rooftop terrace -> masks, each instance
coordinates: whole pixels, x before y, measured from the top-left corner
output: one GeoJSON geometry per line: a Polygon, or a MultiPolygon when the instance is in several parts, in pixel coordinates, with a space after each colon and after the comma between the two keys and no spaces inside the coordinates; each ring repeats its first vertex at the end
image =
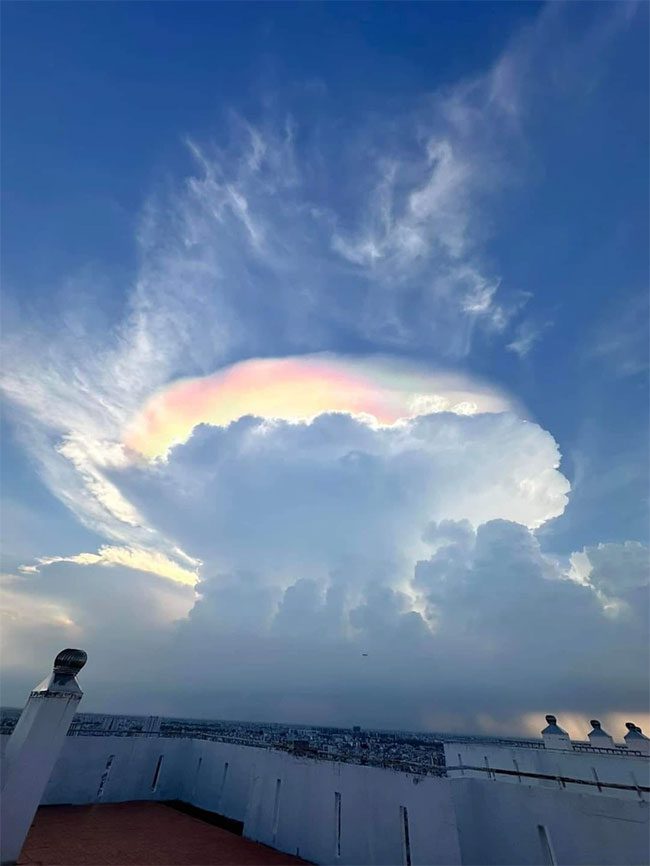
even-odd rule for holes
{"type": "Polygon", "coordinates": [[[133,802],[127,803],[80,806],[47,806],[39,808],[18,861],[26,866],[144,866],[241,866],[285,866],[307,862],[249,840],[161,803],[133,802]]]}

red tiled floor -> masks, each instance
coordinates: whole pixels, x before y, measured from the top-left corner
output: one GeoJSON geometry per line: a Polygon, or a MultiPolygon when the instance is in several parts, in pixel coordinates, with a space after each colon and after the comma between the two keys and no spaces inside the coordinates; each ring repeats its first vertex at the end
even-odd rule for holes
{"type": "Polygon", "coordinates": [[[48,806],[39,808],[18,862],[27,866],[241,866],[280,866],[307,862],[241,837],[159,803],[133,802],[129,803],[82,806],[48,806]]]}

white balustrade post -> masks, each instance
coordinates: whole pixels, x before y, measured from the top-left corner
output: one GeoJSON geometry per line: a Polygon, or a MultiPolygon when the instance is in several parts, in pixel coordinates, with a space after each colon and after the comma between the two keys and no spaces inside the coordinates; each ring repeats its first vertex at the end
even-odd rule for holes
{"type": "Polygon", "coordinates": [[[2,784],[0,796],[0,864],[14,864],[18,858],[55,764],[58,758],[71,722],[83,694],[76,680],[76,675],[86,663],[87,657],[83,650],[65,649],[56,656],[52,674],[33,690],[8,742],[3,763],[2,784]]]}

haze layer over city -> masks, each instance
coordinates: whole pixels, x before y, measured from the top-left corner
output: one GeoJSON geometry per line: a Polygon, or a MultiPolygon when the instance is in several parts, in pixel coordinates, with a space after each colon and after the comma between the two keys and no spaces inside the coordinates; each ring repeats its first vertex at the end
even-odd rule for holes
{"type": "MultiPolygon", "coordinates": [[[[85,712],[367,729],[537,737],[548,712],[576,739],[584,739],[594,716],[619,735],[628,719],[648,729],[648,6],[618,3],[244,4],[8,4],[3,11],[2,464],[2,705],[17,708],[61,647],[83,647],[89,658],[82,674],[85,712]]],[[[335,747],[360,755],[362,742],[352,732],[335,747]]]]}

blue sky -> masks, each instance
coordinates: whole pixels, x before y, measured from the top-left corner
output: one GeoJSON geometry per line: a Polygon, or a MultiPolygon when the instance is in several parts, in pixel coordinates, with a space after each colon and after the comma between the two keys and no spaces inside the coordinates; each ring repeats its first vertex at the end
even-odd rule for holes
{"type": "MultiPolygon", "coordinates": [[[[648,95],[647,8],[640,4],[437,3],[433,4],[13,4],[4,8],[3,161],[3,534],[7,700],[17,702],[46,655],[75,640],[97,658],[94,707],[177,712],[189,703],[198,714],[235,715],[374,724],[524,730],[540,701],[576,718],[595,712],[593,695],[609,694],[599,713],[647,712],[647,666],[641,658],[620,678],[620,661],[647,636],[648,508],[648,95]],[[394,430],[322,413],[312,421],[272,411],[275,420],[217,426],[209,409],[215,372],[254,358],[296,358],[301,377],[313,375],[305,356],[328,352],[326,378],[371,370],[363,409],[398,378],[412,399],[426,373],[438,410],[413,413],[394,430]],[[156,458],[131,452],[127,432],[151,399],[189,376],[207,396],[193,437],[156,458]],[[241,657],[246,698],[224,678],[209,701],[172,674],[164,694],[150,686],[152,656],[179,659],[206,644],[212,653],[241,657]],[[503,615],[538,635],[559,621],[558,666],[580,671],[586,646],[603,653],[600,677],[568,690],[562,675],[540,670],[538,688],[526,687],[539,645],[514,626],[497,640],[496,624],[503,615]],[[393,633],[403,650],[394,667],[342,675],[342,660],[369,644],[382,659],[393,633]],[[126,653],[140,646],[144,663],[118,688],[105,655],[117,622],[126,653]],[[407,668],[450,695],[446,715],[408,686],[407,668]],[[489,678],[461,649],[465,633],[492,649],[489,678]],[[473,418],[453,408],[458,382],[478,407],[473,418]],[[442,654],[460,673],[453,688],[439,663],[442,654]],[[253,659],[263,652],[272,659],[262,677],[253,659]],[[485,618],[470,625],[477,597],[485,618]],[[514,652],[522,667],[502,665],[514,652]]],[[[264,415],[254,389],[239,397],[240,415],[264,415]]],[[[187,393],[174,411],[190,412],[187,393]]]]}

